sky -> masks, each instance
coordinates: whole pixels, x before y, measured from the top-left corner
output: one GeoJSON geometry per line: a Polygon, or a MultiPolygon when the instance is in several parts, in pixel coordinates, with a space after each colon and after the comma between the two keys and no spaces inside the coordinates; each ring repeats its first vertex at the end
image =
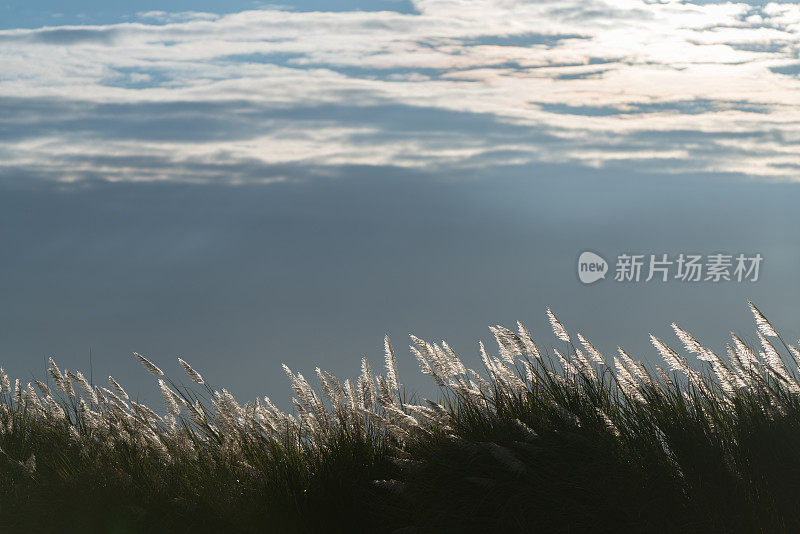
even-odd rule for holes
{"type": "Polygon", "coordinates": [[[179,354],[216,385],[227,387],[242,401],[266,394],[280,403],[291,394],[280,363],[311,377],[316,365],[345,377],[358,373],[362,355],[380,367],[383,335],[388,333],[401,354],[400,370],[412,390],[430,388],[404,349],[409,332],[433,341],[444,339],[476,366],[478,339],[490,343],[488,325],[525,322],[542,345],[558,347],[543,312],[549,305],[569,328],[582,332],[609,358],[619,345],[646,362],[657,362],[650,331],[675,344],[668,326],[673,320],[721,353],[730,330],[753,336],[747,302],[751,298],[790,339],[797,339],[800,254],[798,195],[800,5],[789,3],[474,0],[231,2],[223,13],[211,2],[0,2],[0,359],[5,368],[24,380],[42,376],[49,355],[66,367],[88,370],[99,380],[110,374],[147,400],[156,396],[152,382],[130,355],[135,349],[179,377],[179,354]],[[619,254],[759,254],[764,258],[758,281],[617,283],[612,274],[589,286],[578,280],[576,260],[585,249],[598,253],[613,267],[619,254]]]}

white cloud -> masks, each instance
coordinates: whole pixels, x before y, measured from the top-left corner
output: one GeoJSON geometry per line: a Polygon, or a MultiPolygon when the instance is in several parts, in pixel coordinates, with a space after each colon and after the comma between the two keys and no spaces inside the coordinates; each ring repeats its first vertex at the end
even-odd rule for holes
{"type": "Polygon", "coordinates": [[[188,179],[178,171],[137,167],[135,157],[151,156],[175,163],[192,162],[191,171],[212,180],[214,157],[273,165],[387,165],[449,168],[503,162],[561,162],[600,166],[610,162],[652,160],[683,161],[674,171],[744,172],[755,175],[794,179],[791,163],[798,155],[797,125],[800,120],[800,85],[792,70],[797,62],[800,5],[772,3],[760,8],[741,3],[696,5],[681,2],[649,3],[633,0],[580,0],[525,2],[514,0],[417,0],[415,15],[386,12],[293,12],[273,8],[229,15],[141,13],[139,22],[96,27],[64,27],[0,31],[0,98],[32,104],[6,118],[0,129],[1,169],[39,168],[45,178],[107,175],[111,179],[188,179]],[[121,156],[99,164],[101,154],[121,156]],[[131,166],[116,168],[124,156],[131,166]],[[207,177],[196,164],[205,161],[207,177]]]}

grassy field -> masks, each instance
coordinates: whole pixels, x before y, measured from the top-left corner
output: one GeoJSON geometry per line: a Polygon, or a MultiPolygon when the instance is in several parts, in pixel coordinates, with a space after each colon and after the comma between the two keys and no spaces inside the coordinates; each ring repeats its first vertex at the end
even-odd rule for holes
{"type": "Polygon", "coordinates": [[[480,372],[467,369],[449,347],[412,337],[412,350],[423,372],[431,376],[441,390],[439,402],[410,403],[397,375],[394,352],[387,338],[385,373],[375,374],[364,360],[360,377],[343,381],[317,368],[318,391],[304,377],[285,368],[295,393],[293,414],[280,412],[267,397],[241,405],[225,390],[215,391],[191,365],[180,361],[193,385],[182,388],[142,355],[135,355],[160,383],[165,405],[157,411],[134,402],[112,377],[106,387],[90,384],[80,372],[61,370],[51,361],[49,383],[22,384],[0,372],[0,527],[7,532],[288,532],[800,532],[800,387],[797,380],[799,351],[781,337],[753,304],[760,347],[750,347],[734,335],[723,358],[673,324],[679,343],[695,364],[659,339],[651,339],[667,365],[650,370],[621,350],[612,357],[602,356],[580,333],[574,336],[547,310],[560,349],[541,351],[522,324],[515,331],[492,327],[500,351],[496,357],[480,346],[484,367],[480,372]]]}

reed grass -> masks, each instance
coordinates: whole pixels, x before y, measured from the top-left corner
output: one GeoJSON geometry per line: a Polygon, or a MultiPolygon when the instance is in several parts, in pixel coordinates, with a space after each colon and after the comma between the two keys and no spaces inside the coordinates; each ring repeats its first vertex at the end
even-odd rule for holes
{"type": "Polygon", "coordinates": [[[23,385],[0,369],[0,528],[18,532],[753,532],[800,532],[800,351],[782,338],[759,309],[751,303],[760,347],[751,347],[734,334],[721,357],[673,324],[680,351],[652,335],[650,339],[666,366],[650,369],[621,349],[609,359],[579,333],[572,335],[549,308],[547,314],[558,342],[551,350],[540,349],[524,326],[491,328],[498,347],[496,355],[479,345],[483,370],[469,370],[446,342],[434,343],[411,336],[411,353],[440,390],[437,401],[412,402],[398,375],[394,347],[385,339],[385,372],[376,374],[364,358],[359,377],[343,380],[316,368],[316,390],[303,375],[283,366],[294,392],[292,413],[282,411],[267,397],[241,404],[225,389],[215,389],[188,362],[178,359],[192,384],[183,387],[143,355],[133,354],[158,382],[165,406],[155,409],[135,402],[111,376],[106,387],[90,383],[80,371],[61,370],[51,359],[49,371],[53,386],[40,381],[23,385]]]}

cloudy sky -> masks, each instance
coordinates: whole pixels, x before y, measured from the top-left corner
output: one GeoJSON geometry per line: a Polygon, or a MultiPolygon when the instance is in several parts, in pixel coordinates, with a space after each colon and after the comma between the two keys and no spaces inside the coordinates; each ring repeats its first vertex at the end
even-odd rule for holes
{"type": "Polygon", "coordinates": [[[0,0],[0,354],[18,376],[42,375],[43,360],[51,354],[68,366],[87,367],[90,347],[96,375],[116,374],[147,396],[150,385],[128,356],[135,349],[166,365],[179,354],[244,398],[267,392],[278,398],[289,395],[278,365],[283,361],[309,375],[317,364],[345,375],[355,373],[362,354],[378,361],[384,332],[402,347],[408,332],[449,342],[471,359],[489,324],[525,321],[546,344],[551,342],[543,312],[546,304],[609,354],[619,344],[649,361],[648,331],[664,334],[673,320],[721,350],[729,329],[747,330],[749,297],[792,336],[800,335],[798,316],[800,136],[800,7],[795,4],[616,0],[360,0],[266,3],[233,0],[225,13],[210,1],[69,2],[0,0]],[[758,283],[615,283],[611,278],[586,287],[577,280],[575,261],[582,250],[594,250],[612,261],[618,254],[759,253],[765,258],[758,283]]]}

